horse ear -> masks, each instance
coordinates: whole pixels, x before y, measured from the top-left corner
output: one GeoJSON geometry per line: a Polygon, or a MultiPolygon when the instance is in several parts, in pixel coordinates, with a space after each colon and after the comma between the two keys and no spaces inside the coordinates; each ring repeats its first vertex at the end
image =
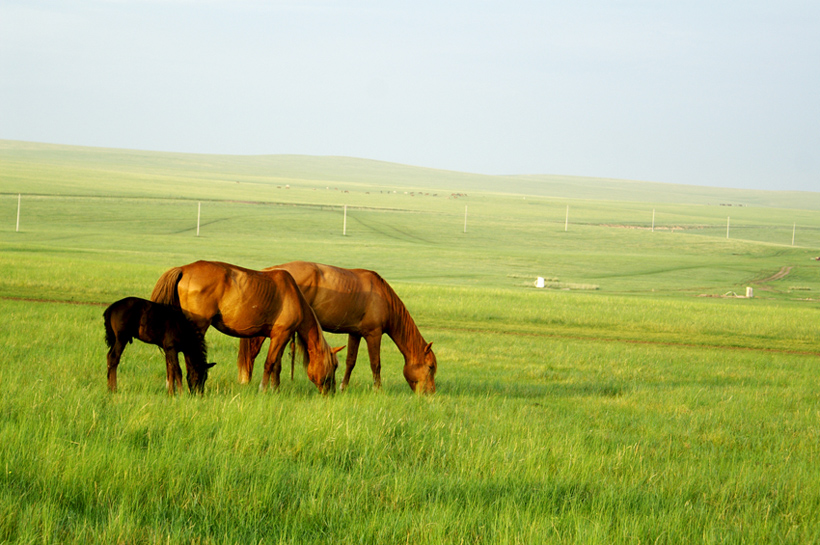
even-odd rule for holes
{"type": "Polygon", "coordinates": [[[206,368],[210,369],[216,365],[216,362],[206,363],[206,368]]]}
{"type": "Polygon", "coordinates": [[[431,342],[429,343],[428,343],[425,349],[425,353],[431,352],[431,348],[433,343],[431,342]]]}
{"type": "Polygon", "coordinates": [[[334,354],[338,353],[346,347],[344,345],[336,348],[333,348],[331,349],[334,354]]]}

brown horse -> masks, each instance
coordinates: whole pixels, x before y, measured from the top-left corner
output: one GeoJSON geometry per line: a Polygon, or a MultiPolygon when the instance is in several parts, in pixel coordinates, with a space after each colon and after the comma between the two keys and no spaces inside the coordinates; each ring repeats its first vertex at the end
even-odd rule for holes
{"type": "Polygon", "coordinates": [[[106,343],[110,347],[107,355],[108,387],[110,391],[117,391],[117,368],[126,345],[136,338],[146,343],[159,346],[165,352],[167,377],[166,384],[169,394],[173,395],[176,388],[182,390],[182,375],[178,360],[178,353],[182,351],[186,355],[187,379],[190,392],[202,393],[209,369],[215,364],[207,364],[207,349],[202,332],[193,325],[178,308],[153,302],[135,297],[127,297],[110,305],[103,313],[106,333],[106,343]]]}
{"type": "Polygon", "coordinates": [[[335,373],[338,363],[336,353],[343,348],[331,349],[326,342],[319,322],[290,274],[286,271],[265,274],[222,262],[198,261],[187,265],[170,269],[160,277],[151,296],[151,300],[179,306],[188,318],[204,333],[210,325],[228,335],[239,337],[265,336],[271,339],[260,389],[267,389],[272,375],[274,389],[278,389],[280,381],[281,357],[288,340],[295,333],[300,345],[307,353],[307,375],[323,394],[335,390],[335,373]]]}
{"type": "MultiPolygon", "coordinates": [[[[388,283],[373,271],[361,269],[347,269],[314,263],[296,261],[262,270],[263,274],[276,275],[283,269],[292,275],[325,330],[334,333],[347,333],[349,337],[345,376],[341,384],[342,389],[347,388],[356,360],[362,336],[366,341],[375,388],[381,388],[380,346],[382,335],[386,333],[394,342],[405,358],[404,375],[411,389],[418,392],[434,393],[437,362],[430,343],[425,341],[402,301],[388,283]]],[[[252,374],[254,360],[265,338],[241,339],[238,362],[240,382],[248,382],[252,374]]]]}

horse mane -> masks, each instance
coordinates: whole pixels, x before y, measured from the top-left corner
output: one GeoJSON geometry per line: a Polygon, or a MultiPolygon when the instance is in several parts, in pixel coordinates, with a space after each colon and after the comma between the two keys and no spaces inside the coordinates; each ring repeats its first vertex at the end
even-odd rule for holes
{"type": "Polygon", "coordinates": [[[309,356],[308,352],[307,343],[305,339],[297,332],[294,333],[293,342],[296,350],[300,355],[302,359],[302,363],[303,367],[307,368],[309,363],[309,356]]]}
{"type": "Polygon", "coordinates": [[[412,317],[403,302],[389,283],[374,271],[370,271],[386,299],[390,310],[390,314],[385,331],[392,335],[399,335],[403,338],[408,339],[412,336],[421,335],[412,317]]]}

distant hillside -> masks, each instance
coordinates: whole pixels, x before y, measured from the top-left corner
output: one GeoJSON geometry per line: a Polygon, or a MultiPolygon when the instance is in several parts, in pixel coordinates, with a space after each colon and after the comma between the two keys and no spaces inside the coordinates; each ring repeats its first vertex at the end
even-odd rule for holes
{"type": "Polygon", "coordinates": [[[517,175],[495,176],[440,170],[350,157],[291,155],[248,156],[188,154],[85,147],[0,140],[0,194],[26,191],[25,187],[36,187],[38,176],[54,177],[56,172],[69,171],[116,180],[118,175],[126,179],[130,176],[151,176],[160,179],[165,176],[184,177],[192,179],[252,181],[256,183],[340,185],[352,188],[395,189],[475,193],[498,193],[570,199],[691,204],[724,204],[820,210],[820,192],[770,191],[732,189],[598,178],[555,175],[517,175]]]}

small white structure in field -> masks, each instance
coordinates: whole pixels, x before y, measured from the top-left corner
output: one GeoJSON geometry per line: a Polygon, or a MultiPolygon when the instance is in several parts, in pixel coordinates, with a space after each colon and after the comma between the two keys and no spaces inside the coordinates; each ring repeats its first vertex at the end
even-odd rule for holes
{"type": "Polygon", "coordinates": [[[746,290],[746,297],[749,298],[754,298],[753,287],[747,287],[746,290]]]}
{"type": "Polygon", "coordinates": [[[540,288],[544,288],[545,286],[545,279],[542,277],[537,277],[535,284],[535,287],[540,288]]]}

